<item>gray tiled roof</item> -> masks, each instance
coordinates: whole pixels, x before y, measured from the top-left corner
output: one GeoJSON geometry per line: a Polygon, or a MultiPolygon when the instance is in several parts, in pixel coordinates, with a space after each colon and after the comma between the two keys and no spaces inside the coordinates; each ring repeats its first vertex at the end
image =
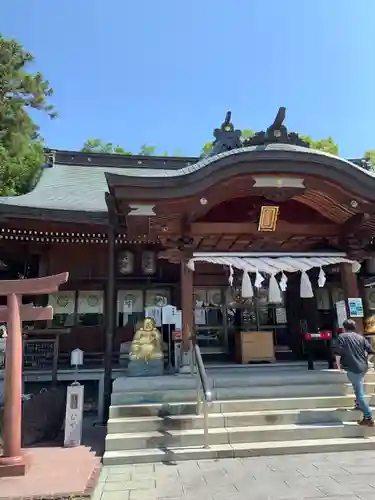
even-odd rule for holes
{"type": "Polygon", "coordinates": [[[45,168],[43,172],[40,180],[34,190],[27,194],[15,197],[0,197],[0,204],[28,207],[65,210],[63,209],[78,210],[88,212],[107,211],[104,194],[108,190],[104,172],[108,172],[128,176],[155,177],[167,174],[174,171],[164,171],[149,169],[134,169],[114,168],[61,165],[56,164],[51,168],[45,168]]]}
{"type": "Polygon", "coordinates": [[[83,219],[88,216],[100,220],[106,218],[107,210],[104,193],[108,190],[104,172],[109,172],[121,175],[131,176],[154,177],[169,175],[170,171],[151,169],[134,169],[95,167],[56,164],[51,168],[44,168],[41,178],[34,190],[27,194],[21,196],[5,197],[0,197],[0,212],[6,211],[6,207],[14,207],[19,215],[23,214],[33,216],[42,215],[41,211],[51,211],[50,215],[59,211],[69,211],[72,219],[83,219]]]}
{"type": "MultiPolygon", "coordinates": [[[[87,217],[99,220],[104,219],[107,213],[107,207],[105,201],[105,194],[107,187],[105,176],[106,172],[128,177],[151,177],[155,178],[178,177],[193,173],[222,158],[242,153],[262,150],[285,151],[312,154],[335,158],[334,156],[327,153],[289,144],[270,144],[262,147],[256,146],[246,147],[221,153],[217,155],[204,158],[194,164],[171,170],[164,169],[136,168],[122,168],[55,164],[53,167],[44,169],[40,181],[32,192],[18,197],[0,197],[0,211],[4,213],[11,209],[12,214],[16,213],[21,216],[41,216],[54,215],[60,218],[62,214],[57,213],[62,211],[71,215],[72,220],[87,217]]],[[[367,171],[347,160],[339,159],[344,163],[370,177],[375,178],[375,172],[367,171]]]]}

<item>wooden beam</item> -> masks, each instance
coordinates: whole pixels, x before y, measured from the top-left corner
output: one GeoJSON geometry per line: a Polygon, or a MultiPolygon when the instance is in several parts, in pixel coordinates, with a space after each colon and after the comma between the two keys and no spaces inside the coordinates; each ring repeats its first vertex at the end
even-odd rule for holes
{"type": "Polygon", "coordinates": [[[0,296],[7,296],[12,294],[23,295],[37,295],[53,293],[58,289],[60,285],[66,283],[70,274],[66,272],[55,275],[44,277],[28,279],[8,280],[0,281],[0,296]]]}
{"type": "MultiPolygon", "coordinates": [[[[21,321],[34,321],[51,320],[53,317],[53,309],[51,306],[43,307],[35,307],[30,304],[26,305],[22,305],[20,308],[20,313],[21,321]]],[[[0,306],[0,322],[4,322],[4,323],[8,321],[8,306],[0,306]]],[[[29,332],[32,333],[32,331],[29,332]]]]}
{"type": "Polygon", "coordinates": [[[344,235],[352,233],[356,233],[360,228],[360,227],[363,223],[368,221],[371,217],[368,213],[359,213],[352,216],[342,225],[341,229],[341,233],[344,235]]]}
{"type": "Polygon", "coordinates": [[[222,235],[222,236],[219,241],[215,248],[215,251],[217,247],[218,249],[219,247],[220,251],[229,251],[235,240],[236,236],[234,235],[222,235]]]}
{"type": "MultiPolygon", "coordinates": [[[[222,223],[200,222],[192,223],[191,230],[191,235],[196,236],[223,235],[257,235],[262,236],[262,233],[258,231],[258,225],[254,223],[222,223]]],[[[340,231],[337,225],[329,224],[313,224],[309,225],[303,224],[293,224],[282,221],[278,221],[276,229],[272,234],[272,237],[279,235],[290,235],[321,236],[319,237],[333,236],[338,235],[340,231]]]]}

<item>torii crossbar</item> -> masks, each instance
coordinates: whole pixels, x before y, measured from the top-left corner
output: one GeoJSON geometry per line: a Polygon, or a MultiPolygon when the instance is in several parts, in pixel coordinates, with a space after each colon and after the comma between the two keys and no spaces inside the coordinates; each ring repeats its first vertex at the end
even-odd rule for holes
{"type": "Polygon", "coordinates": [[[23,357],[22,334],[22,321],[50,320],[53,316],[53,307],[35,307],[31,305],[22,305],[22,295],[41,295],[56,292],[61,285],[67,282],[69,276],[68,272],[56,275],[32,279],[25,279],[5,281],[0,281],[0,296],[7,296],[7,306],[0,306],[0,321],[7,323],[7,335],[5,359],[4,396],[3,429],[3,453],[0,457],[0,477],[19,476],[26,474],[26,461],[21,451],[22,405],[21,399],[22,393],[22,371],[23,357]]]}

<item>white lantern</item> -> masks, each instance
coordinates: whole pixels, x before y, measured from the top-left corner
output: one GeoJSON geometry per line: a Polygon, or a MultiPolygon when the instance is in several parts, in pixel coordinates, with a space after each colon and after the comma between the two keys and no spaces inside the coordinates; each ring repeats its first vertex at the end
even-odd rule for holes
{"type": "Polygon", "coordinates": [[[77,348],[78,349],[74,349],[71,353],[71,357],[70,362],[71,366],[77,367],[83,365],[83,351],[77,348]]]}
{"type": "Polygon", "coordinates": [[[144,251],[142,254],[142,272],[146,275],[152,275],[156,273],[156,257],[155,252],[151,251],[144,251]]]}
{"type": "Polygon", "coordinates": [[[134,256],[132,252],[128,251],[124,251],[119,253],[118,260],[118,269],[120,274],[124,275],[128,275],[133,273],[134,271],[134,256]]]}

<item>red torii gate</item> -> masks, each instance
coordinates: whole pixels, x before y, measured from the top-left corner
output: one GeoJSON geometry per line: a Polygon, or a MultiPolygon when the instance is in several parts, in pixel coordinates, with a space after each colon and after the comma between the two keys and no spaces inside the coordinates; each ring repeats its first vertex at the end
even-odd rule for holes
{"type": "Polygon", "coordinates": [[[40,295],[49,294],[57,291],[60,285],[67,282],[69,273],[63,273],[56,275],[32,279],[25,279],[5,281],[0,281],[0,296],[7,296],[7,306],[0,306],[0,322],[7,322],[7,334],[5,360],[4,398],[3,429],[3,454],[0,458],[0,477],[19,476],[26,474],[26,461],[21,452],[22,397],[22,374],[23,356],[22,333],[22,321],[50,320],[53,316],[53,310],[52,306],[42,307],[35,307],[31,305],[22,305],[22,295],[40,295]]]}

